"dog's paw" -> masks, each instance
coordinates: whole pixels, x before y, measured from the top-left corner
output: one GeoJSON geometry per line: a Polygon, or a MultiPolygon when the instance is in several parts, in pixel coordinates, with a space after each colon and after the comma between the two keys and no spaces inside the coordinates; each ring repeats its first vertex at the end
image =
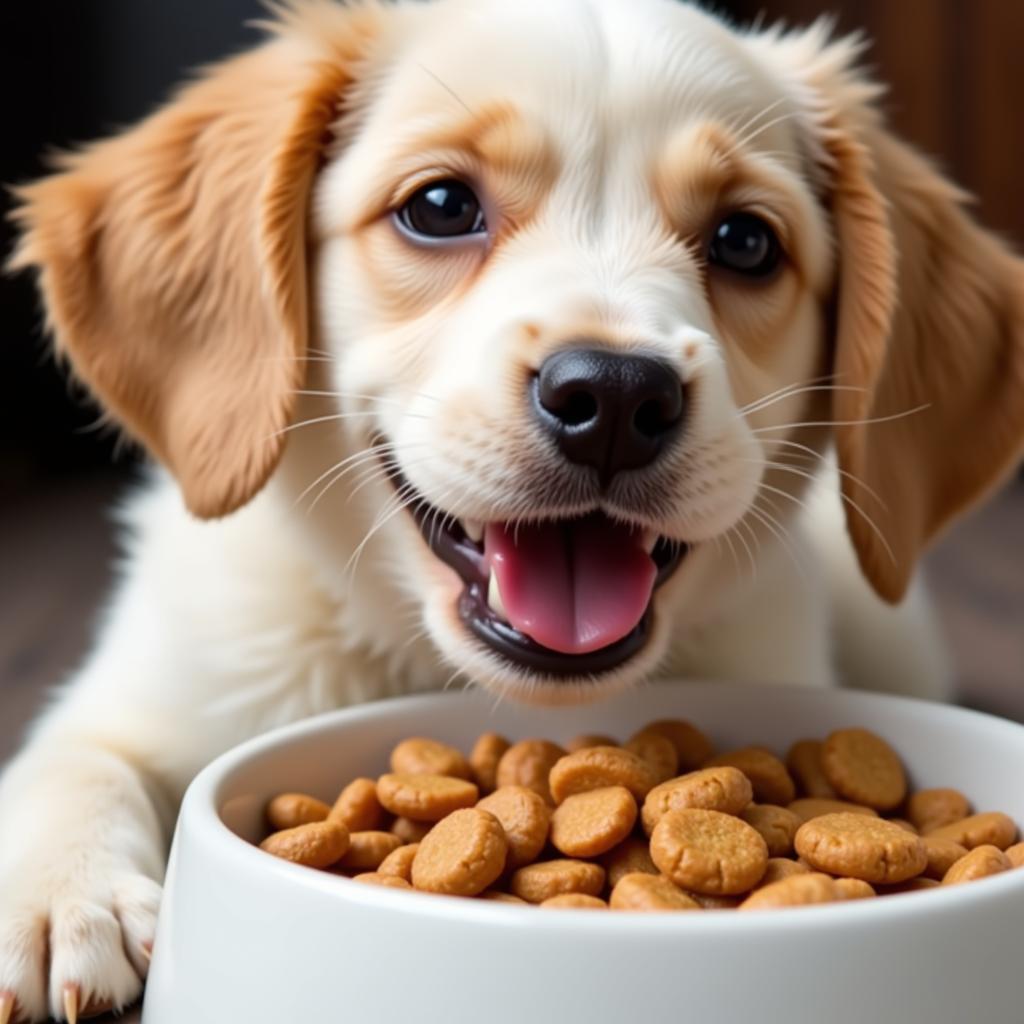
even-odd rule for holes
{"type": "Polygon", "coordinates": [[[34,1022],[53,1018],[71,1021],[108,1010],[123,1008],[139,996],[147,972],[161,891],[160,885],[125,861],[102,851],[67,851],[54,861],[23,862],[20,868],[5,866],[0,881],[0,1024],[7,1021],[34,1022]]]}

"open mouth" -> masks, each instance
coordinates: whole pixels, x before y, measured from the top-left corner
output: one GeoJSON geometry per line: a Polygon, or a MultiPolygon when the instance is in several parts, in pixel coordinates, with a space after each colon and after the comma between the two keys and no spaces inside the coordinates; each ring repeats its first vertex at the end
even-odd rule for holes
{"type": "MultiPolygon", "coordinates": [[[[672,575],[689,549],[687,545],[614,520],[598,510],[583,517],[514,524],[461,522],[420,500],[411,503],[410,511],[431,551],[458,574],[464,584],[457,607],[461,620],[480,641],[518,667],[550,676],[585,676],[602,674],[628,661],[646,645],[653,624],[653,592],[672,575]]],[[[408,495],[408,484],[392,466],[393,481],[408,495]]]]}

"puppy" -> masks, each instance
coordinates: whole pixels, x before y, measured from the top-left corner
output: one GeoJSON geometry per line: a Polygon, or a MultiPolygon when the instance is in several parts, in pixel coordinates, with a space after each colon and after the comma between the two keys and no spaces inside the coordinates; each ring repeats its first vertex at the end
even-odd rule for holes
{"type": "Polygon", "coordinates": [[[466,681],[502,695],[549,702],[591,700],[660,674],[824,684],[846,681],[940,697],[948,677],[912,574],[922,549],[1009,473],[1024,440],[1023,264],[964,214],[964,196],[886,130],[854,40],[829,41],[826,30],[736,32],[695,8],[667,0],[469,0],[340,6],[311,0],[281,10],[262,47],[212,68],[137,128],[64,159],[57,174],[21,190],[19,267],[36,269],[58,347],[115,420],[166,468],[126,509],[127,561],[92,653],[5,773],[0,800],[0,1020],[122,1006],[137,996],[146,970],[174,810],[190,777],[216,754],[264,729],[354,702],[466,681]]]}

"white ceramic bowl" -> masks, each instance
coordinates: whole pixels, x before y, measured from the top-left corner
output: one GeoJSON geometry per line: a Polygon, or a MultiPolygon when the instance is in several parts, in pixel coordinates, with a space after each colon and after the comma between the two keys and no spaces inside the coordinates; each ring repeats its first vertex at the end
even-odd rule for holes
{"type": "Polygon", "coordinates": [[[198,777],[186,795],[173,850],[143,1017],[144,1024],[287,1024],[342,1021],[515,1024],[662,1022],[829,1024],[1010,1024],[1024,1018],[1024,870],[949,889],[836,905],[760,913],[628,914],[541,910],[376,888],[278,861],[253,848],[267,798],[278,790],[304,790],[329,800],[350,777],[385,771],[387,752],[399,738],[427,734],[467,748],[481,731],[563,739],[580,732],[608,732],[623,738],[646,721],[668,716],[689,718],[711,734],[721,748],[759,741],[783,751],[793,739],[860,724],[887,738],[902,754],[916,785],[954,785],[967,793],[978,809],[1002,809],[1024,822],[1024,727],[961,709],[863,693],[717,684],[664,684],[628,694],[612,702],[573,708],[522,707],[476,694],[433,695],[392,700],[334,713],[268,734],[221,757],[198,777]]]}

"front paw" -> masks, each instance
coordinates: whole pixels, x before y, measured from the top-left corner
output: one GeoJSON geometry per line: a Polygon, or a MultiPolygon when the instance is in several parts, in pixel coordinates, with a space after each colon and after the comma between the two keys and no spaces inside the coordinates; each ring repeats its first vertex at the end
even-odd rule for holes
{"type": "Polygon", "coordinates": [[[139,997],[148,968],[162,886],[123,859],[101,850],[66,850],[60,857],[22,860],[19,866],[4,865],[0,879],[0,1024],[7,1021],[34,1022],[49,1019],[70,1020],[124,1007],[139,997]]]}

